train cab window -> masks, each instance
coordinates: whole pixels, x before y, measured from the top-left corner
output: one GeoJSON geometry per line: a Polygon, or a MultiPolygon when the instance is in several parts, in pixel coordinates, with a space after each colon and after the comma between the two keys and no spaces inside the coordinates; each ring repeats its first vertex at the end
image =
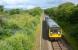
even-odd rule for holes
{"type": "Polygon", "coordinates": [[[53,33],[58,33],[58,29],[53,29],[53,33]]]}
{"type": "Polygon", "coordinates": [[[49,31],[53,33],[58,33],[59,31],[59,29],[57,28],[53,28],[49,31]]]}
{"type": "Polygon", "coordinates": [[[58,33],[58,30],[57,29],[53,29],[49,31],[53,33],[58,33]]]}
{"type": "Polygon", "coordinates": [[[58,33],[58,30],[56,29],[53,30],[54,33],[58,33]]]}

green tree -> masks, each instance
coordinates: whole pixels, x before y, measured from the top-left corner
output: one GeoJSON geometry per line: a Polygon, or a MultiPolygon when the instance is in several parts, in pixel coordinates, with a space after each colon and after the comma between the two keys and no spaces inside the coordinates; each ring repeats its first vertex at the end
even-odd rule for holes
{"type": "Polygon", "coordinates": [[[61,17],[62,20],[67,22],[68,21],[70,16],[71,16],[74,6],[74,4],[69,2],[65,3],[59,6],[57,12],[58,10],[57,15],[59,18],[60,19],[61,17]]]}
{"type": "Polygon", "coordinates": [[[4,6],[2,5],[0,5],[0,12],[3,12],[4,8],[4,6]]]}
{"type": "Polygon", "coordinates": [[[72,14],[70,18],[70,23],[73,24],[77,24],[78,22],[78,5],[74,7],[72,14]]]}
{"type": "Polygon", "coordinates": [[[39,7],[37,7],[28,11],[30,15],[36,16],[34,15],[40,15],[42,11],[43,10],[39,7]]]}
{"type": "Polygon", "coordinates": [[[20,9],[12,9],[8,12],[12,15],[15,14],[19,14],[20,13],[20,9]]]}

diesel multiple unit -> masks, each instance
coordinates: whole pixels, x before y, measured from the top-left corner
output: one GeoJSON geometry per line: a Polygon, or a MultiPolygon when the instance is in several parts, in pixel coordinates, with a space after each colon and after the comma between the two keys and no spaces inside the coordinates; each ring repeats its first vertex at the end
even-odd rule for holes
{"type": "Polygon", "coordinates": [[[46,25],[47,23],[48,31],[48,35],[49,39],[58,39],[62,37],[62,30],[58,24],[48,16],[46,16],[45,19],[46,25]]]}

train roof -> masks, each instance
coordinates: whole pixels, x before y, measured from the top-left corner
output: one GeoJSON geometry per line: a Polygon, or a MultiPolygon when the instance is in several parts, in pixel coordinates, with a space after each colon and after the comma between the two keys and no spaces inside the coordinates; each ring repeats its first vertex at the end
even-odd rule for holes
{"type": "Polygon", "coordinates": [[[49,18],[50,17],[46,17],[48,18],[46,21],[48,26],[51,27],[59,27],[59,26],[54,20],[49,18]]]}

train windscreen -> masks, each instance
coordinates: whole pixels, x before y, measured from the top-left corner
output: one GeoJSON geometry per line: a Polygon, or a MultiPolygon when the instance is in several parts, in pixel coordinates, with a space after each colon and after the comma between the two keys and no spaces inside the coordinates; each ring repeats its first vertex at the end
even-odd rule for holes
{"type": "Polygon", "coordinates": [[[58,33],[60,29],[58,28],[51,28],[50,32],[54,33],[58,33]]]}

